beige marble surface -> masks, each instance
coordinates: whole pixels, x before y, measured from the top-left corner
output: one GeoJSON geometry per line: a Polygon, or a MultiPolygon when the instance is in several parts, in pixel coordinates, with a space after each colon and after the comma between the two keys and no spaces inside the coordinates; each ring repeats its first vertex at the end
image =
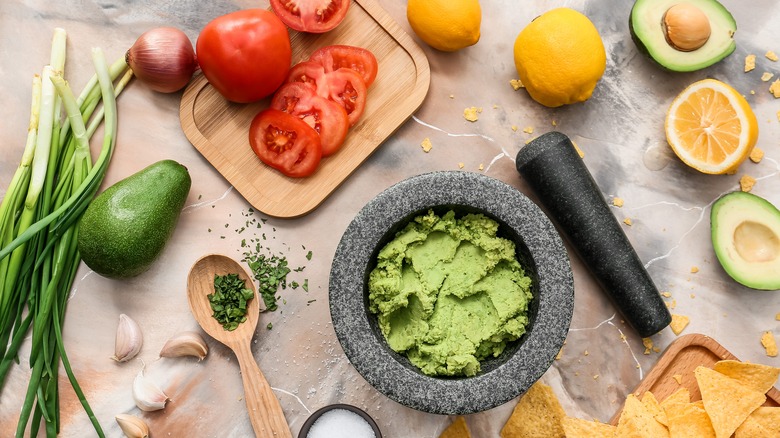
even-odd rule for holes
{"type": "MultiPolygon", "coordinates": [[[[294,221],[270,218],[258,229],[236,232],[246,221],[249,205],[189,143],[179,127],[179,94],[159,95],[135,81],[120,98],[118,146],[103,186],[113,183],[160,159],[172,158],[188,166],[194,181],[174,236],[151,270],[131,280],[106,280],[82,265],[70,296],[65,325],[66,349],[88,398],[108,436],[121,436],[113,416],[124,412],[143,416],[156,436],[242,437],[251,435],[237,364],[231,352],[210,339],[211,352],[206,360],[157,358],[161,347],[176,331],[197,328],[186,303],[185,286],[189,266],[204,253],[219,252],[241,258],[241,239],[259,238],[268,250],[286,255],[292,267],[305,266],[304,271],[291,274],[289,280],[308,280],[309,291],[285,289],[278,311],[261,315],[253,352],[281,403],[294,435],[311,412],[333,402],[351,403],[365,409],[377,420],[386,437],[436,437],[451,419],[415,411],[391,401],[368,385],[348,362],[332,330],[327,299],[330,262],[342,232],[361,207],[384,188],[407,177],[433,170],[479,171],[508,183],[534,198],[514,169],[514,156],[528,139],[555,128],[569,135],[585,153],[585,161],[607,199],[622,197],[626,205],[612,210],[618,219],[631,218],[634,224],[625,231],[660,290],[670,292],[675,312],[692,318],[684,333],[705,333],[742,359],[780,367],[780,358],[767,357],[758,340],[764,330],[780,336],[775,314],[780,312],[779,292],[756,292],[738,285],[723,272],[714,255],[709,238],[709,208],[718,195],[737,189],[740,176],[748,174],[758,179],[753,192],[780,206],[780,100],[773,99],[760,77],[764,71],[780,74],[780,65],[762,57],[767,50],[780,51],[780,7],[774,0],[723,1],[738,21],[737,51],[721,63],[702,71],[684,74],[665,73],[636,51],[628,33],[629,0],[515,1],[484,0],[482,35],[479,44],[456,53],[442,53],[423,46],[431,65],[431,86],[423,106],[317,210],[294,221]],[[585,12],[598,27],[608,52],[607,71],[589,102],[558,109],[543,108],[508,84],[516,76],[512,55],[513,41],[522,27],[540,13],[563,4],[585,12]],[[673,97],[688,84],[708,76],[726,81],[745,94],[756,113],[760,126],[759,146],[767,152],[761,164],[746,162],[735,176],[707,176],[685,167],[671,153],[663,137],[663,117],[673,97]],[[110,360],[119,313],[129,314],[144,331],[144,346],[137,360],[121,364],[110,360]],[[131,396],[132,379],[145,365],[145,372],[173,399],[162,412],[140,413],[131,396]],[[462,109],[473,106],[484,109],[475,123],[464,121],[462,109]],[[743,73],[743,59],[748,53],[759,55],[755,71],[743,73]],[[434,148],[425,154],[419,144],[428,137],[434,148]]],[[[69,31],[67,78],[79,88],[91,74],[89,47],[100,46],[110,59],[121,56],[143,31],[163,24],[180,27],[195,41],[199,30],[213,17],[241,8],[266,7],[267,2],[237,1],[69,0],[64,2],[4,0],[0,5],[0,195],[4,191],[24,149],[31,78],[47,60],[52,29],[59,26],[69,31]]],[[[542,378],[552,386],[570,415],[609,421],[622,401],[659,359],[660,353],[644,354],[642,342],[624,322],[576,256],[570,253],[575,275],[576,307],[564,354],[542,378]]],[[[15,428],[29,373],[25,347],[0,396],[0,436],[10,436],[15,428]]],[[[62,437],[92,436],[92,428],[66,381],[62,381],[62,437]]],[[[497,437],[516,400],[489,411],[466,417],[475,437],[497,437]]],[[[402,0],[379,0],[405,31],[410,32],[402,0]]],[[[676,337],[668,328],[651,339],[663,350],[676,337]]]]}

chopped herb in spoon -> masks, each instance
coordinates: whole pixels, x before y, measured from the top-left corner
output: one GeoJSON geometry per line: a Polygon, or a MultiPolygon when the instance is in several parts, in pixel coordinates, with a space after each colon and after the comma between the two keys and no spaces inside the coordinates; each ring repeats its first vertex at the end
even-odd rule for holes
{"type": "Polygon", "coordinates": [[[232,331],[247,319],[247,302],[255,297],[252,289],[246,287],[246,282],[239,277],[238,274],[227,274],[223,276],[215,275],[214,280],[214,285],[215,293],[207,295],[208,297],[212,311],[214,312],[212,316],[222,325],[225,330],[232,331]]]}

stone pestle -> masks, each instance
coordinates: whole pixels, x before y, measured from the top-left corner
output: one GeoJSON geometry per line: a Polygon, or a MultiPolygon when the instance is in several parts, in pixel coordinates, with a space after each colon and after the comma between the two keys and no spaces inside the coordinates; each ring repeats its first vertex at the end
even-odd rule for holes
{"type": "Polygon", "coordinates": [[[568,137],[560,132],[553,131],[536,138],[520,150],[516,158],[516,167],[523,179],[527,182],[558,226],[565,234],[576,251],[627,320],[641,337],[648,337],[659,332],[671,322],[671,315],[647,271],[629,241],[620,224],[611,211],[595,181],[568,137]]]}

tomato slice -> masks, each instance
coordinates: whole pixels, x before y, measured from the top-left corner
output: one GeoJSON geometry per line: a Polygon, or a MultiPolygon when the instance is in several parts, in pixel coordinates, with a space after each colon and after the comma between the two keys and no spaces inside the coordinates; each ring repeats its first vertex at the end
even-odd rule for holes
{"type": "Polygon", "coordinates": [[[361,75],[367,88],[373,83],[378,73],[378,63],[376,58],[372,52],[366,49],[360,47],[344,45],[333,45],[323,47],[312,53],[309,60],[320,63],[325,68],[325,72],[329,72],[343,68],[348,68],[356,71],[361,75]]]}
{"type": "Polygon", "coordinates": [[[254,152],[264,163],[290,177],[303,177],[313,174],[321,161],[322,150],[319,136],[316,131],[301,119],[290,114],[274,109],[266,109],[257,114],[252,121],[249,132],[249,141],[254,152]]]}
{"type": "Polygon", "coordinates": [[[345,17],[350,4],[351,0],[270,0],[270,4],[273,10],[287,26],[297,31],[315,33],[323,33],[332,30],[342,22],[345,17]]]}
{"type": "Polygon", "coordinates": [[[311,61],[302,61],[291,68],[286,79],[286,83],[297,82],[301,82],[310,86],[319,96],[328,97],[328,86],[325,77],[325,68],[319,63],[311,61]]]}
{"type": "Polygon", "coordinates": [[[304,121],[319,134],[321,143],[323,156],[331,155],[341,148],[349,129],[349,121],[347,113],[339,104],[316,94],[312,88],[303,82],[292,82],[284,85],[276,92],[272,100],[270,107],[296,116],[304,121]]]}
{"type": "Polygon", "coordinates": [[[366,98],[366,86],[361,76],[353,70],[345,68],[341,68],[325,74],[328,87],[328,98],[341,105],[347,111],[350,126],[354,126],[360,118],[365,110],[366,98]]]}
{"type": "Polygon", "coordinates": [[[366,87],[361,75],[352,69],[342,68],[327,73],[322,65],[313,61],[303,61],[292,67],[287,79],[287,83],[296,82],[302,82],[306,84],[319,95],[337,103],[345,109],[349,117],[349,125],[354,126],[362,115],[365,109],[366,87]]]}

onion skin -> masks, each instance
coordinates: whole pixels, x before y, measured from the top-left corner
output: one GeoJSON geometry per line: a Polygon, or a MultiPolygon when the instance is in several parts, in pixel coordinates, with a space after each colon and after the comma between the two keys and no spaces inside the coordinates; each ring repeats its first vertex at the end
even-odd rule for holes
{"type": "Polygon", "coordinates": [[[132,70],[134,75],[149,86],[152,90],[164,93],[173,93],[187,85],[198,66],[193,46],[186,34],[177,28],[169,27],[159,27],[143,33],[126,53],[125,60],[132,70]]]}

